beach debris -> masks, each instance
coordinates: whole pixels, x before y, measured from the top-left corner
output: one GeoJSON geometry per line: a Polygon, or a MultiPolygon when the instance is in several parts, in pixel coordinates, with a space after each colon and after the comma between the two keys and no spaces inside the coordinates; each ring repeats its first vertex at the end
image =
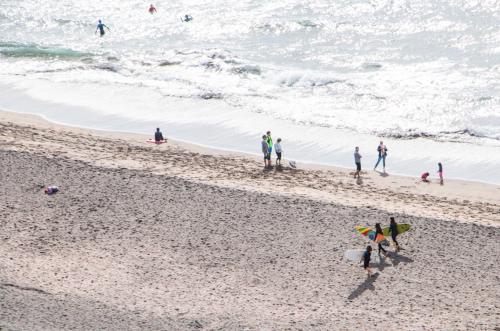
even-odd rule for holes
{"type": "Polygon", "coordinates": [[[54,185],[51,185],[46,188],[45,189],[45,194],[51,195],[56,193],[60,190],[59,189],[58,187],[54,185]]]}
{"type": "Polygon", "coordinates": [[[289,163],[290,167],[296,169],[296,162],[294,161],[289,161],[289,163]]]}

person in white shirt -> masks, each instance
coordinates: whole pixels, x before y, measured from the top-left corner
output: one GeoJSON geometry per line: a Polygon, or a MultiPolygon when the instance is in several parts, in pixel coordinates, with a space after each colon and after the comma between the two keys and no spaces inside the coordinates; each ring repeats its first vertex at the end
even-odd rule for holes
{"type": "Polygon", "coordinates": [[[274,146],[277,157],[276,164],[280,166],[281,166],[282,151],[281,142],[281,138],[278,138],[276,144],[274,146]]]}

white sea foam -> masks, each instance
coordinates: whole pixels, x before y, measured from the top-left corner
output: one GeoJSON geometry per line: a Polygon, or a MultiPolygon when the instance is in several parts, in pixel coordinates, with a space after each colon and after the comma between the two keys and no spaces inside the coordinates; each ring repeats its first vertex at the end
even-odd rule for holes
{"type": "MultiPolygon", "coordinates": [[[[157,1],[158,15],[150,15],[143,1],[123,0],[73,2],[21,0],[0,4],[0,82],[37,100],[74,107],[73,112],[86,111],[111,121],[105,125],[107,129],[134,128],[134,123],[167,123],[171,126],[210,126],[248,137],[233,143],[209,130],[205,136],[178,130],[179,138],[221,147],[253,151],[252,139],[269,128],[290,139],[298,159],[327,163],[350,165],[352,144],[376,143],[380,136],[399,146],[421,146],[417,156],[403,150],[391,155],[395,171],[413,173],[409,166],[447,160],[462,168],[454,174],[463,178],[489,180],[476,174],[484,163],[484,174],[492,174],[495,167],[499,168],[500,128],[500,59],[498,55],[500,4],[496,1],[347,1],[267,1],[187,0],[179,2],[157,1]],[[103,39],[94,35],[96,19],[101,19],[112,29],[103,39]],[[179,17],[187,13],[194,17],[194,22],[182,23],[179,17]]],[[[75,113],[73,119],[64,114],[64,119],[75,124],[83,117],[75,113]]],[[[5,94],[0,105],[16,108],[5,94]]],[[[61,120],[57,112],[51,112],[50,119],[61,120]]]]}

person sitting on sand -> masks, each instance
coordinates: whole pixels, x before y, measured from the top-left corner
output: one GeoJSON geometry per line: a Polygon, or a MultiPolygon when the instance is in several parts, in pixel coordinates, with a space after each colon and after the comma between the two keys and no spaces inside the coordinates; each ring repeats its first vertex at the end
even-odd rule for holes
{"type": "Polygon", "coordinates": [[[271,159],[268,146],[267,140],[267,136],[263,134],[262,139],[261,145],[263,156],[264,154],[264,164],[265,168],[271,168],[271,159]]]}
{"type": "MultiPolygon", "coordinates": [[[[379,242],[378,245],[378,253],[380,257],[381,253],[382,251],[384,256],[388,255],[387,254],[387,251],[383,248],[381,242],[379,242]]],[[[380,223],[376,223],[375,228],[377,237],[379,234],[383,236],[383,231],[381,227],[380,223]]]]}
{"type": "Polygon", "coordinates": [[[155,134],[155,142],[159,142],[164,141],[164,138],[161,131],[160,132],[160,128],[157,128],[155,134]]]}
{"type": "Polygon", "coordinates": [[[430,176],[429,172],[424,172],[421,176],[421,180],[424,182],[429,183],[430,181],[428,179],[429,175],[430,176]]]}
{"type": "Polygon", "coordinates": [[[354,178],[358,177],[358,178],[360,177],[361,167],[361,159],[362,157],[360,153],[359,152],[359,147],[355,147],[354,158],[355,163],[356,167],[356,171],[354,174],[354,178]]]}
{"type": "Polygon", "coordinates": [[[395,251],[398,252],[400,251],[400,248],[396,238],[398,234],[397,224],[394,217],[390,217],[390,220],[389,231],[391,235],[392,240],[394,243],[395,247],[395,251]]]}
{"type": "Polygon", "coordinates": [[[443,173],[443,167],[441,162],[439,162],[438,165],[438,173],[440,180],[440,184],[442,185],[444,184],[443,173]]]}
{"type": "Polygon", "coordinates": [[[278,138],[277,141],[278,142],[274,145],[276,154],[277,155],[276,164],[277,166],[281,166],[282,151],[281,142],[281,138],[278,138]]]}
{"type": "Polygon", "coordinates": [[[149,13],[152,14],[157,13],[157,11],[154,5],[152,3],[149,8],[149,13]]]}
{"type": "Polygon", "coordinates": [[[363,266],[367,273],[367,278],[371,277],[372,274],[370,266],[371,255],[372,249],[371,245],[368,245],[365,252],[363,253],[361,262],[363,262],[363,266]]]}

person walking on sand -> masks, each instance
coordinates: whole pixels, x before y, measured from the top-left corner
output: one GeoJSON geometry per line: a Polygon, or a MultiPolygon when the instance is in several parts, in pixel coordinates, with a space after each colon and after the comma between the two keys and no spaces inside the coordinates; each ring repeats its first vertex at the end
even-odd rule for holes
{"type": "Polygon", "coordinates": [[[378,147],[377,146],[378,155],[378,159],[374,167],[374,171],[377,168],[380,162],[381,161],[382,161],[383,167],[383,171],[385,174],[386,160],[387,152],[388,150],[383,141],[380,141],[380,143],[378,147]]]}
{"type": "MultiPolygon", "coordinates": [[[[382,251],[383,253],[384,257],[385,256],[387,255],[387,251],[383,248],[381,243],[379,241],[378,244],[378,253],[380,257],[382,251]]],[[[375,227],[376,233],[376,237],[379,234],[383,236],[383,231],[381,227],[380,223],[376,223],[375,227]]]]}
{"type": "Polygon", "coordinates": [[[440,185],[443,185],[444,184],[443,173],[443,167],[441,162],[439,162],[438,165],[438,173],[440,180],[440,185]]]}
{"type": "Polygon", "coordinates": [[[274,146],[275,150],[277,156],[276,163],[277,166],[281,166],[282,152],[281,142],[281,138],[279,138],[278,137],[277,142],[274,146]]]}
{"type": "Polygon", "coordinates": [[[359,152],[359,147],[355,147],[354,158],[355,163],[356,167],[356,171],[354,174],[354,178],[358,177],[359,178],[360,178],[361,166],[361,159],[362,157],[360,153],[359,152]]]}
{"type": "Polygon", "coordinates": [[[372,249],[371,245],[368,245],[365,251],[362,256],[362,258],[360,262],[363,262],[363,266],[367,273],[367,277],[370,278],[372,274],[372,272],[370,266],[371,255],[372,249]]]}
{"type": "Polygon", "coordinates": [[[267,141],[267,137],[268,136],[264,135],[262,137],[261,147],[264,158],[264,167],[267,168],[271,168],[271,160],[268,145],[267,141]]]}
{"type": "Polygon", "coordinates": [[[105,28],[109,31],[110,31],[109,27],[104,24],[101,20],[98,20],[98,22],[97,27],[95,32],[96,34],[99,29],[100,35],[100,37],[103,37],[105,35],[105,31],[104,28],[105,28]]]}
{"type": "Polygon", "coordinates": [[[397,224],[394,217],[390,217],[390,220],[389,231],[391,235],[392,240],[395,246],[395,251],[398,252],[400,251],[400,247],[398,242],[397,241],[397,236],[399,233],[398,234],[397,224]]]}

